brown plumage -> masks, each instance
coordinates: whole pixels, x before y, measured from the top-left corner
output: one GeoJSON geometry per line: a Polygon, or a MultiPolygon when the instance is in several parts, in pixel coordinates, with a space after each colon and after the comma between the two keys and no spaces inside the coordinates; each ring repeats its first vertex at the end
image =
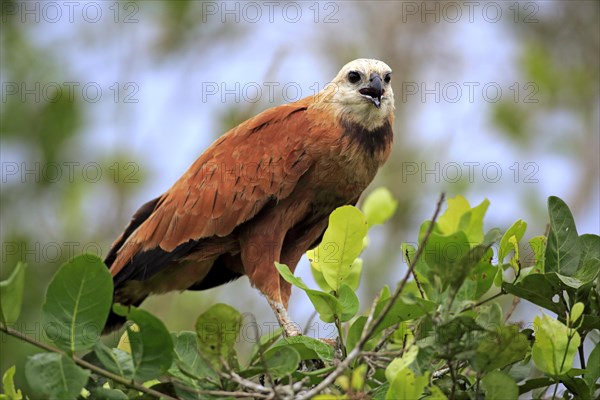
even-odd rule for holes
{"type": "MultiPolygon", "coordinates": [[[[296,102],[268,109],[229,131],[213,143],[166,193],[142,206],[135,214],[126,230],[114,243],[106,259],[115,283],[114,302],[139,305],[149,294],[180,290],[202,290],[223,284],[244,275],[265,295],[288,335],[297,334],[286,315],[291,288],[279,275],[274,266],[275,261],[287,264],[293,272],[303,253],[318,244],[327,225],[328,216],[336,207],[355,203],[388,157],[391,146],[394,102],[390,81],[391,69],[381,61],[360,59],[346,64],[333,81],[319,93],[296,102]]],[[[104,332],[115,329],[123,323],[123,319],[111,313],[104,332]]]]}

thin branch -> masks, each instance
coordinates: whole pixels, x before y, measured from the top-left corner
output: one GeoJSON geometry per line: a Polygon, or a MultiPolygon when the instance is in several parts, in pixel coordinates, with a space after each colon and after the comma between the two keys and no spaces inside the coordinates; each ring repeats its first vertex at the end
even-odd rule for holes
{"type": "Polygon", "coordinates": [[[312,324],[312,323],[318,314],[316,310],[311,314],[311,315],[306,323],[305,327],[303,331],[303,335],[307,335],[312,324]]]}
{"type": "Polygon", "coordinates": [[[182,382],[175,380],[170,380],[174,385],[181,388],[181,389],[191,393],[225,397],[247,398],[251,398],[266,399],[270,397],[265,394],[253,392],[233,391],[219,390],[201,389],[197,389],[189,386],[182,382]]]}
{"type": "Polygon", "coordinates": [[[275,387],[275,382],[272,376],[269,371],[267,362],[264,356],[264,353],[260,345],[260,334],[258,330],[258,324],[254,315],[250,314],[251,318],[252,318],[254,323],[251,325],[254,327],[255,335],[257,341],[259,358],[262,365],[264,369],[264,375],[266,375],[268,381],[272,387],[275,387]]]}
{"type": "Polygon", "coordinates": [[[400,324],[401,323],[396,323],[390,328],[386,330],[386,331],[380,340],[376,345],[374,348],[374,351],[377,352],[382,348],[398,328],[400,324]]]}
{"type": "Polygon", "coordinates": [[[264,386],[243,378],[234,372],[235,371],[230,370],[229,372],[221,372],[221,375],[225,378],[237,383],[241,386],[248,388],[260,393],[273,394],[274,390],[270,388],[264,386]]]}
{"type": "MultiPolygon", "coordinates": [[[[416,271],[413,270],[412,273],[413,277],[419,292],[422,299],[425,299],[425,295],[419,280],[418,279],[416,272],[416,271]]],[[[405,256],[407,260],[409,265],[410,265],[410,257],[407,249],[405,252],[405,256]]]]}
{"type": "Polygon", "coordinates": [[[510,318],[516,309],[520,302],[521,298],[516,296],[513,299],[510,309],[507,312],[505,316],[504,322],[506,323],[510,318]]]}
{"type": "Polygon", "coordinates": [[[342,356],[345,358],[347,355],[347,350],[346,350],[344,341],[343,336],[343,330],[341,322],[338,316],[334,314],[334,320],[336,328],[338,331],[338,342],[342,352],[342,356]]]}
{"type": "Polygon", "coordinates": [[[133,381],[94,365],[76,356],[72,356],[61,350],[53,346],[38,341],[27,336],[16,330],[2,324],[0,324],[0,330],[3,331],[9,335],[22,340],[44,350],[62,355],[72,359],[76,364],[92,371],[99,375],[103,376],[107,378],[131,388],[147,394],[157,398],[161,398],[171,400],[178,400],[166,394],[144,386],[133,381]]]}
{"type": "Polygon", "coordinates": [[[488,298],[477,303],[471,305],[467,307],[460,311],[460,313],[465,312],[478,307],[488,302],[493,300],[506,294],[504,291],[500,291],[500,292],[488,298]]]}
{"type": "Polygon", "coordinates": [[[338,364],[337,368],[322,381],[317,385],[307,392],[301,393],[295,398],[298,400],[308,400],[315,396],[333,383],[350,365],[357,357],[359,357],[364,346],[370,337],[389,312],[399,298],[423,252],[423,250],[432,232],[443,202],[445,197],[443,192],[438,201],[433,217],[429,226],[405,275],[397,287],[390,299],[379,314],[377,318],[373,318],[379,298],[378,296],[373,303],[362,332],[361,337],[353,349],[343,361],[338,364]]]}
{"type": "Polygon", "coordinates": [[[450,360],[448,360],[448,367],[452,381],[451,393],[450,394],[450,399],[455,399],[455,395],[457,380],[455,371],[450,360]]]}
{"type": "Polygon", "coordinates": [[[475,396],[474,394],[475,399],[477,399],[479,395],[479,391],[481,378],[481,374],[479,373],[477,373],[476,379],[475,392],[475,396]]]}

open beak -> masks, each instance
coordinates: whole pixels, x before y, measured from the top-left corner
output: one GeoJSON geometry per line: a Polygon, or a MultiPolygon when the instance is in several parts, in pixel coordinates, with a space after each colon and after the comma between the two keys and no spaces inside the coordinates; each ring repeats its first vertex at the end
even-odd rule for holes
{"type": "Polygon", "coordinates": [[[362,96],[367,98],[372,101],[374,105],[379,109],[381,105],[381,99],[385,91],[382,86],[381,78],[374,71],[370,77],[368,86],[359,90],[359,92],[362,96]]]}

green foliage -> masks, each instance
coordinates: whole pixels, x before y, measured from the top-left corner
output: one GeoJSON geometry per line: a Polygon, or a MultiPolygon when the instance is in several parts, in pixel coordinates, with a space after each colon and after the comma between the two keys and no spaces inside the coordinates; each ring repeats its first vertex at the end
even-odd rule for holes
{"type": "Polygon", "coordinates": [[[232,362],[236,362],[235,356],[234,345],[238,336],[242,321],[241,314],[233,308],[225,304],[216,304],[197,318],[196,325],[196,331],[198,338],[199,352],[208,359],[215,368],[219,368],[222,359],[232,362]]]}
{"type": "Polygon", "coordinates": [[[556,272],[565,276],[573,276],[578,268],[581,255],[581,249],[580,242],[573,217],[567,205],[560,199],[556,197],[550,197],[548,203],[550,218],[550,233],[549,231],[545,256],[547,272],[556,272]]]}
{"type": "Polygon", "coordinates": [[[382,187],[373,191],[366,200],[362,208],[367,221],[370,227],[377,224],[383,224],[393,216],[398,206],[398,202],[387,188],[382,187]]]}
{"type": "Polygon", "coordinates": [[[0,394],[0,400],[22,400],[23,397],[20,389],[15,389],[13,378],[16,370],[16,366],[11,366],[4,374],[2,380],[4,390],[4,394],[0,394]]]}
{"type": "Polygon", "coordinates": [[[545,315],[541,317],[536,317],[534,321],[535,342],[532,349],[532,358],[537,368],[542,371],[552,376],[557,376],[564,375],[571,370],[574,358],[581,341],[578,333],[556,320],[545,315]]]}
{"type": "Polygon", "coordinates": [[[485,391],[486,400],[517,400],[519,393],[518,388],[514,380],[508,374],[498,371],[493,371],[486,375],[482,380],[483,387],[485,391]]]}
{"type": "Polygon", "coordinates": [[[76,399],[82,388],[88,380],[90,375],[90,371],[80,368],[70,359],[63,355],[55,353],[40,353],[29,358],[25,367],[25,372],[27,380],[36,393],[50,399],[76,399]]]}
{"type": "Polygon", "coordinates": [[[48,288],[43,308],[44,318],[47,330],[52,332],[49,336],[56,346],[71,353],[78,351],[91,349],[99,339],[101,331],[107,319],[111,304],[113,288],[112,278],[108,270],[100,258],[89,255],[83,255],[74,258],[65,264],[57,271],[48,288]]]}
{"type": "Polygon", "coordinates": [[[127,326],[127,337],[131,351],[133,364],[134,378],[141,380],[148,380],[156,378],[160,376],[170,367],[173,357],[173,346],[171,336],[163,323],[149,312],[132,307],[128,309],[119,305],[114,305],[114,310],[118,315],[126,316],[128,320],[133,321],[138,329],[133,329],[127,326]]]}
{"type": "MultiPolygon", "coordinates": [[[[249,354],[239,355],[237,345],[243,338],[243,315],[226,304],[215,304],[196,319],[196,332],[169,332],[162,322],[146,310],[115,305],[113,310],[135,324],[127,327],[118,347],[112,348],[98,340],[98,335],[86,335],[86,325],[98,328],[104,323],[112,299],[110,273],[97,257],[78,256],[61,267],[48,288],[43,308],[45,317],[61,333],[49,337],[59,349],[30,357],[25,366],[25,374],[33,393],[44,398],[139,399],[157,396],[193,399],[232,397],[240,391],[283,398],[347,399],[352,398],[397,399],[516,399],[521,395],[532,397],[563,384],[566,396],[592,400],[597,392],[599,346],[594,347],[583,369],[572,368],[578,353],[584,354],[584,337],[598,328],[598,271],[600,267],[599,236],[578,234],[569,208],[558,198],[549,199],[550,236],[529,239],[537,259],[527,266],[519,255],[528,225],[519,219],[501,236],[496,228],[484,233],[483,220],[490,203],[486,200],[474,208],[462,196],[448,200],[448,208],[439,218],[423,223],[418,247],[405,243],[400,246],[408,265],[413,267],[394,291],[385,286],[363,315],[359,313],[361,304],[355,292],[363,266],[359,258],[369,228],[390,218],[397,204],[387,191],[377,190],[366,202],[367,216],[354,207],[342,207],[332,214],[322,244],[308,253],[319,289],[311,289],[284,264],[274,264],[283,279],[305,292],[322,321],[334,324],[338,334],[336,342],[305,336],[281,337],[281,328],[257,338],[249,354]],[[558,314],[556,319],[544,314],[535,318],[532,331],[507,322],[501,306],[490,301],[508,293],[558,314]],[[315,391],[326,378],[330,383],[321,395],[315,391]],[[494,259],[492,245],[498,241],[498,257],[494,259]],[[92,349],[82,361],[77,354],[92,349]],[[502,274],[510,268],[515,274],[502,274]]],[[[23,268],[20,264],[8,280],[2,283],[4,320],[14,320],[21,302],[23,268]]],[[[22,399],[12,382],[13,368],[4,373],[4,399],[22,399]]],[[[1,329],[11,332],[4,322],[1,329]]]]}
{"type": "Polygon", "coordinates": [[[321,272],[325,281],[332,291],[336,292],[340,290],[341,285],[349,275],[356,259],[363,249],[363,241],[366,235],[368,227],[366,218],[357,208],[350,206],[345,206],[337,209],[330,215],[328,228],[324,234],[322,241],[317,248],[310,250],[307,254],[313,268],[317,271],[321,272]]]}
{"type": "Polygon", "coordinates": [[[25,272],[26,264],[19,262],[11,274],[8,279],[0,282],[0,313],[1,321],[5,324],[12,324],[16,322],[19,316],[23,299],[23,295],[25,283],[25,272]]]}

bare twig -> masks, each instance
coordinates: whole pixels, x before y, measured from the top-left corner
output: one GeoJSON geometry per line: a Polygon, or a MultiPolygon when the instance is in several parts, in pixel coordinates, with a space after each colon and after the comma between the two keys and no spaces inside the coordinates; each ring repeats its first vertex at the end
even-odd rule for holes
{"type": "Polygon", "coordinates": [[[395,323],[391,328],[387,329],[380,340],[376,345],[374,348],[375,352],[379,351],[387,342],[396,330],[399,327],[400,323],[395,323]]]}
{"type": "Polygon", "coordinates": [[[488,302],[493,300],[506,294],[504,291],[502,291],[488,298],[477,303],[471,305],[461,310],[460,313],[465,312],[478,307],[488,302]]]}
{"type": "Polygon", "coordinates": [[[457,378],[454,369],[450,360],[448,360],[448,368],[451,376],[452,382],[451,392],[450,395],[450,399],[455,399],[455,394],[457,382],[457,378]]]}
{"type": "Polygon", "coordinates": [[[510,318],[516,309],[520,302],[521,298],[516,296],[513,299],[510,309],[508,310],[504,319],[505,324],[510,318]]]}
{"type": "Polygon", "coordinates": [[[233,371],[229,370],[228,372],[219,372],[224,378],[232,381],[239,384],[241,386],[253,390],[258,393],[273,394],[274,392],[273,388],[268,388],[264,386],[243,378],[233,371]]]}
{"type": "Polygon", "coordinates": [[[61,350],[53,346],[40,342],[25,335],[18,331],[0,323],[0,330],[8,334],[9,335],[22,340],[44,350],[54,353],[60,354],[73,360],[78,365],[92,371],[97,374],[129,387],[157,398],[161,398],[171,400],[176,400],[176,399],[166,394],[144,386],[133,381],[94,365],[76,356],[72,356],[61,350]]]}
{"type": "Polygon", "coordinates": [[[316,317],[318,314],[316,310],[311,314],[311,315],[306,323],[305,327],[303,331],[303,335],[307,335],[313,321],[316,317]]]}
{"type": "Polygon", "coordinates": [[[439,199],[431,222],[424,236],[406,273],[389,300],[376,318],[374,316],[379,297],[376,298],[372,305],[363,330],[361,337],[353,349],[343,361],[338,364],[337,368],[322,381],[310,390],[300,394],[295,398],[298,400],[306,400],[310,399],[325,389],[335,381],[350,365],[360,355],[365,344],[395,304],[407,283],[415,267],[432,232],[443,202],[445,197],[443,192],[439,199]]]}
{"type": "Polygon", "coordinates": [[[260,335],[258,329],[258,324],[254,315],[250,313],[250,316],[253,321],[252,325],[254,328],[256,340],[258,341],[258,350],[259,358],[264,370],[264,375],[266,376],[269,383],[272,387],[275,387],[275,382],[272,376],[269,371],[267,362],[264,356],[264,353],[261,347],[260,342],[260,335]]]}
{"type": "Polygon", "coordinates": [[[192,393],[223,397],[248,398],[266,399],[270,397],[265,394],[253,392],[234,391],[218,390],[201,389],[197,389],[190,387],[183,382],[172,380],[173,384],[188,392],[192,393]]]}
{"type": "MultiPolygon", "coordinates": [[[[426,299],[425,298],[424,292],[420,283],[417,276],[416,271],[415,272],[413,268],[412,274],[417,287],[419,292],[422,299],[426,299]]],[[[409,265],[411,264],[410,257],[407,249],[405,252],[405,256],[407,260],[409,265]]]]}
{"type": "Polygon", "coordinates": [[[336,328],[338,331],[338,341],[340,349],[341,349],[342,355],[345,358],[347,356],[347,352],[343,338],[343,330],[341,322],[338,316],[334,314],[334,320],[336,328]]]}

